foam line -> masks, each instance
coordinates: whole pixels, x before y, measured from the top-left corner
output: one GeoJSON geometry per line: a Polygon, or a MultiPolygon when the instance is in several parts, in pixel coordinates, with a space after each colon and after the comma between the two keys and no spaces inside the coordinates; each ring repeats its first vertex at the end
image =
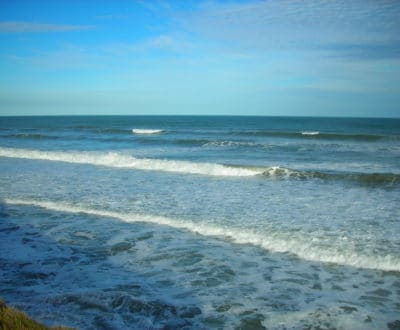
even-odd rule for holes
{"type": "Polygon", "coordinates": [[[164,130],[160,129],[132,129],[132,133],[137,134],[159,134],[164,132],[164,130]]]}
{"type": "Polygon", "coordinates": [[[75,213],[80,213],[102,217],[107,217],[116,219],[126,222],[143,222],[172,227],[177,229],[189,231],[196,234],[209,237],[217,237],[228,239],[234,243],[255,245],[272,252],[289,253],[296,255],[301,259],[317,262],[331,263],[361,268],[400,272],[400,257],[389,255],[384,256],[380,255],[361,255],[353,251],[339,251],[333,247],[331,248],[317,246],[313,245],[312,241],[306,237],[301,240],[297,238],[288,239],[278,232],[272,232],[268,235],[259,233],[249,229],[228,228],[210,224],[198,223],[188,220],[149,215],[127,213],[87,208],[89,207],[78,205],[74,205],[62,202],[10,199],[5,199],[6,204],[19,205],[25,205],[39,207],[58,212],[75,213]]]}
{"type": "Polygon", "coordinates": [[[126,154],[111,152],[88,152],[66,151],[47,151],[11,148],[0,147],[0,157],[4,157],[39,160],[53,161],[111,167],[116,168],[127,168],[139,170],[171,172],[189,174],[226,177],[244,177],[261,176],[265,178],[280,179],[303,179],[346,180],[352,181],[361,184],[366,184],[372,186],[393,186],[400,183],[400,174],[396,173],[330,173],[315,171],[300,171],[279,166],[263,167],[265,168],[232,166],[212,163],[200,163],[185,161],[143,158],[136,158],[126,154]]]}
{"type": "Polygon", "coordinates": [[[318,131],[305,131],[301,132],[302,135],[306,135],[313,136],[318,135],[321,133],[318,131]]]}
{"type": "Polygon", "coordinates": [[[252,176],[262,174],[262,170],[249,169],[210,163],[198,163],[186,161],[166,160],[160,159],[138,158],[123,154],[114,152],[102,153],[93,152],[53,151],[46,151],[25,149],[7,148],[0,147],[0,156],[5,157],[28,159],[67,162],[72,163],[98,165],[103,166],[119,168],[129,168],[141,170],[160,171],[181,173],[207,175],[212,176],[230,176],[235,177],[252,176]]]}

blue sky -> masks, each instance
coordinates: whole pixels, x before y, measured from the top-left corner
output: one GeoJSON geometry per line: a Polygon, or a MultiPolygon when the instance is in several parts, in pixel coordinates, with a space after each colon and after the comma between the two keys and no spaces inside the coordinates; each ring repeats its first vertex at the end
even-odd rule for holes
{"type": "Polygon", "coordinates": [[[0,115],[73,114],[166,114],[273,115],[400,117],[400,1],[372,0],[347,0],[330,1],[320,0],[218,1],[60,1],[37,1],[0,0],[0,115]]]}

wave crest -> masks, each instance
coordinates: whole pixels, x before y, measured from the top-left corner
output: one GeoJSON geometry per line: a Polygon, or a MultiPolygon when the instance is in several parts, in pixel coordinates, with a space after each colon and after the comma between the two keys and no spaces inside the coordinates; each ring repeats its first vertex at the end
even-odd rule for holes
{"type": "Polygon", "coordinates": [[[213,224],[197,223],[190,220],[171,218],[161,216],[137,214],[95,209],[80,205],[74,205],[62,202],[41,201],[31,200],[5,199],[5,203],[13,205],[22,205],[39,207],[58,212],[75,213],[82,213],[95,216],[112,218],[127,222],[142,222],[171,227],[181,230],[186,230],[193,233],[209,237],[214,237],[226,239],[238,244],[249,244],[257,246],[272,252],[283,253],[290,253],[297,256],[302,259],[311,261],[332,263],[360,268],[375,269],[400,272],[400,260],[397,256],[385,255],[385,256],[374,254],[374,252],[362,254],[351,250],[339,250],[329,245],[319,246],[314,244],[313,241],[305,237],[300,239],[292,238],[288,239],[284,234],[278,232],[274,232],[269,235],[263,235],[249,229],[243,229],[228,227],[223,227],[213,224]]]}
{"type": "Polygon", "coordinates": [[[284,179],[298,179],[302,180],[309,179],[336,180],[349,181],[364,185],[373,186],[392,186],[400,184],[400,174],[392,173],[332,173],[317,171],[301,171],[277,166],[269,168],[262,173],[264,177],[284,179]]]}
{"type": "Polygon", "coordinates": [[[132,133],[137,134],[159,134],[164,132],[164,130],[160,129],[132,129],[132,133]]]}
{"type": "Polygon", "coordinates": [[[321,133],[318,131],[305,131],[301,132],[302,135],[306,135],[313,136],[318,135],[321,133]]]}
{"type": "Polygon", "coordinates": [[[0,156],[6,157],[28,159],[39,160],[58,161],[71,163],[86,164],[111,167],[120,168],[128,168],[142,170],[159,171],[181,173],[215,176],[226,176],[237,177],[254,176],[262,173],[262,171],[253,169],[249,169],[218,164],[208,163],[198,163],[186,161],[143,158],[137,158],[124,154],[112,152],[105,153],[85,152],[73,152],[47,151],[24,149],[4,148],[0,148],[0,156]]]}
{"type": "Polygon", "coordinates": [[[293,138],[307,139],[330,140],[335,140],[362,141],[371,142],[383,140],[394,141],[400,140],[400,135],[383,135],[373,134],[351,133],[319,132],[321,131],[303,131],[299,132],[289,131],[242,131],[235,133],[242,136],[251,136],[270,137],[293,138]]]}
{"type": "Polygon", "coordinates": [[[337,180],[348,181],[364,185],[380,187],[381,186],[389,187],[399,185],[400,183],[400,174],[394,173],[348,173],[326,172],[307,170],[297,170],[279,166],[263,167],[240,166],[211,163],[200,163],[187,161],[145,158],[136,158],[126,154],[113,152],[101,153],[97,152],[55,151],[46,151],[26,149],[21,149],[0,147],[0,157],[5,157],[38,160],[57,161],[70,163],[85,164],[118,168],[127,168],[139,170],[171,172],[177,173],[227,177],[249,177],[260,176],[266,178],[287,180],[285,179],[309,180],[307,179],[337,180]]]}

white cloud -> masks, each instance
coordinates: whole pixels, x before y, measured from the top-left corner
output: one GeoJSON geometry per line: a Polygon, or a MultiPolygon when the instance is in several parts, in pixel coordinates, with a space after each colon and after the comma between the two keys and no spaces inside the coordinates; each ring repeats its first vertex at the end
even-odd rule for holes
{"type": "Polygon", "coordinates": [[[330,53],[339,54],[343,52],[346,58],[351,56],[369,58],[390,57],[399,57],[400,41],[399,33],[400,29],[400,1],[348,0],[327,1],[321,0],[270,0],[245,3],[205,3],[199,10],[183,14],[178,18],[186,29],[206,39],[220,42],[233,49],[237,48],[246,49],[250,51],[266,51],[286,49],[292,49],[323,50],[330,53]]]}

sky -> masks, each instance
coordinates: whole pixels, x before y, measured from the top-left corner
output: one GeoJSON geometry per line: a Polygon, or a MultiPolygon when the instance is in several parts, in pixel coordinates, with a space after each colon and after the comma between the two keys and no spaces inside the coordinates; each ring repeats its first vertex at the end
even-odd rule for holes
{"type": "Polygon", "coordinates": [[[154,0],[94,1],[64,0],[40,1],[0,0],[0,115],[118,114],[125,115],[228,115],[299,116],[400,117],[400,0],[314,0],[172,1],[154,0]]]}

